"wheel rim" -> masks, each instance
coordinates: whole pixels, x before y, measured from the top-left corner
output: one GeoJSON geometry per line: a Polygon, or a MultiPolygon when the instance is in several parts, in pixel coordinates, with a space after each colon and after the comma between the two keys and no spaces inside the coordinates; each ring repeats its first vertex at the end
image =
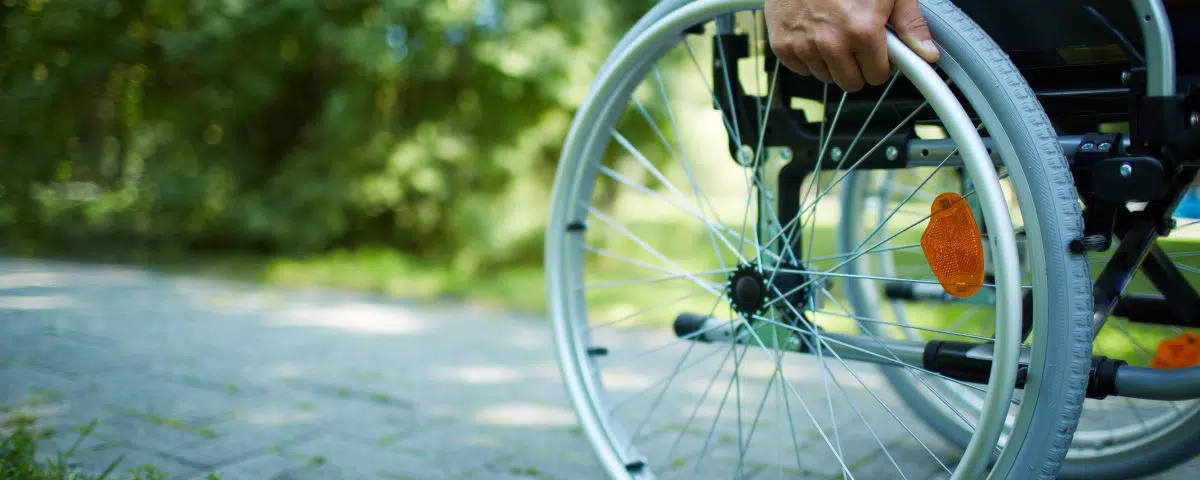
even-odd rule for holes
{"type": "MultiPolygon", "coordinates": [[[[588,318],[587,301],[582,291],[583,282],[573,280],[583,276],[585,248],[578,227],[581,218],[597,219],[597,214],[584,203],[567,199],[592,199],[594,186],[590,179],[600,174],[599,164],[560,168],[555,190],[556,198],[547,235],[547,276],[551,315],[555,322],[558,351],[568,389],[577,408],[584,431],[591,439],[602,462],[613,476],[648,475],[649,471],[640,465],[641,455],[623,440],[632,432],[602,413],[611,403],[593,359],[588,355],[590,330],[586,320],[581,325],[577,320],[588,318]]],[[[663,47],[655,42],[669,37],[670,25],[680,31],[689,19],[713,17],[735,11],[761,7],[761,1],[703,1],[690,4],[652,27],[637,40],[628,44],[621,59],[607,63],[613,71],[628,71],[632,74],[616,80],[612,86],[598,86],[593,89],[599,101],[587,103],[576,119],[564,150],[562,166],[572,165],[577,159],[597,159],[607,142],[605,126],[616,122],[616,101],[626,96],[615,93],[633,90],[632,81],[648,71],[648,66],[629,59],[646,52],[660,53],[663,47]]],[[[998,427],[986,426],[963,458],[963,471],[973,476],[985,467],[999,432],[998,427]]],[[[1011,236],[994,235],[1001,251],[1000,277],[1014,286],[1015,244],[1011,236]]],[[[1003,417],[1009,407],[1012,388],[989,391],[989,415],[1003,417]],[[1001,403],[990,397],[1005,397],[1001,403]]],[[[1004,341],[1004,335],[1014,338],[1012,315],[1000,315],[1002,335],[999,350],[1016,348],[1016,343],[1004,341]]],[[[932,81],[927,72],[922,74],[914,56],[901,69],[927,82],[932,81]]],[[[986,198],[989,205],[1003,205],[1003,197],[996,191],[986,189],[978,195],[986,198]]],[[[1015,357],[1011,364],[992,373],[1010,379],[999,383],[1010,385],[1015,372],[1015,357]]],[[[966,147],[972,150],[964,155],[982,162],[982,143],[966,147]]],[[[973,129],[967,126],[968,134],[959,129],[955,134],[969,144],[972,136],[978,141],[973,129]]],[[[939,102],[933,109],[952,116],[955,106],[939,102]]],[[[985,178],[990,169],[973,173],[985,178]]],[[[600,216],[598,223],[609,223],[607,217],[600,216]]],[[[995,221],[1000,225],[1008,220],[1006,216],[995,221]]],[[[919,85],[932,91],[937,85],[919,85]]],[[[714,272],[693,272],[693,277],[714,272]]],[[[1012,301],[1010,297],[1006,303],[1011,312],[1012,301]]]]}

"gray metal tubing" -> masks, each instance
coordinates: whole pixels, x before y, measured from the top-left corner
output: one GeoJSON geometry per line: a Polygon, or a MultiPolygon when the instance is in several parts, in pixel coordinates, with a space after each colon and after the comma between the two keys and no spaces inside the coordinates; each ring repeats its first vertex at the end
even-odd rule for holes
{"type": "MultiPolygon", "coordinates": [[[[821,348],[826,351],[826,355],[834,354],[844,360],[853,360],[896,366],[900,363],[923,369],[923,357],[926,343],[908,340],[896,340],[871,336],[819,333],[821,348]]],[[[750,345],[757,345],[753,335],[749,333],[745,325],[714,317],[703,317],[693,314],[685,314],[676,318],[674,328],[676,334],[680,339],[710,343],[736,343],[750,345]]],[[[817,346],[818,335],[802,332],[794,332],[807,337],[806,343],[794,338],[788,350],[799,351],[803,347],[810,345],[817,346]]],[[[990,354],[986,359],[991,360],[990,354]]]]}
{"type": "MultiPolygon", "coordinates": [[[[1117,369],[1115,381],[1116,385],[1116,396],[1153,400],[1172,401],[1200,399],[1200,367],[1173,369],[1160,369],[1123,365],[1117,369]]],[[[923,368],[924,343],[838,334],[822,334],[830,348],[839,357],[845,360],[853,360],[893,366],[903,363],[918,368],[923,368]]],[[[981,344],[981,354],[972,356],[987,360],[991,359],[981,344]]],[[[1028,358],[1022,358],[1022,363],[1027,363],[1028,358]]]]}
{"type": "Polygon", "coordinates": [[[1138,18],[1138,23],[1143,36],[1147,69],[1147,95],[1153,97],[1176,95],[1175,74],[1176,76],[1175,55],[1172,32],[1165,8],[1161,0],[1130,0],[1138,18]]]}
{"type": "MultiPolygon", "coordinates": [[[[1116,387],[1115,396],[1166,401],[1200,399],[1200,367],[1176,369],[1160,369],[1123,365],[1117,369],[1115,381],[1116,387]]],[[[826,355],[834,354],[843,360],[867,362],[888,366],[899,367],[904,365],[923,369],[925,343],[865,336],[828,333],[820,335],[823,340],[822,348],[827,349],[826,355]]],[[[694,330],[707,332],[692,338],[721,343],[729,342],[752,343],[748,334],[735,335],[731,329],[718,327],[733,325],[726,321],[712,319],[694,330]]],[[[991,360],[990,345],[982,344],[969,356],[983,360],[991,360]]],[[[1022,352],[1021,364],[1028,364],[1027,352],[1022,352]]],[[[812,354],[816,352],[809,351],[803,353],[812,354]]],[[[815,339],[810,335],[810,343],[815,339]]]]}
{"type": "Polygon", "coordinates": [[[1156,400],[1183,400],[1200,399],[1200,367],[1192,367],[1176,369],[1156,369],[1152,368],[1123,365],[1117,369],[1115,381],[1117,396],[1156,400]]]}
{"type": "MultiPolygon", "coordinates": [[[[842,359],[860,361],[893,366],[897,366],[901,363],[914,367],[923,369],[923,359],[925,344],[920,342],[896,340],[858,335],[824,334],[819,335],[825,340],[822,349],[826,345],[842,359]]],[[[806,352],[812,354],[816,352],[806,352]]]]}
{"type": "MultiPolygon", "coordinates": [[[[917,139],[907,142],[908,161],[905,165],[914,167],[929,166],[936,166],[956,149],[956,143],[948,139],[926,140],[917,139]]],[[[1076,135],[1059,136],[1059,142],[1065,155],[1070,157],[1076,154],[1080,149],[1084,137],[1076,135]]],[[[994,142],[989,138],[982,138],[993,161],[1000,162],[1000,152],[994,148],[994,142]]],[[[1120,154],[1126,153],[1129,145],[1129,138],[1123,137],[1120,154]]],[[[956,164],[955,159],[951,159],[947,164],[956,164]]],[[[1091,148],[1098,148],[1104,145],[1096,145],[1091,148]]]]}

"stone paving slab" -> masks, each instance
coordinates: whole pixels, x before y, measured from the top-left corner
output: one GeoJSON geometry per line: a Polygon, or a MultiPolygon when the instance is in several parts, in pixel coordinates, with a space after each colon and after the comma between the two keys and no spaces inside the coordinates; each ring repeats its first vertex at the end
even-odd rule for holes
{"type": "MultiPolygon", "coordinates": [[[[198,479],[215,470],[230,479],[542,479],[584,480],[605,478],[568,404],[553,355],[549,326],[541,320],[463,305],[429,305],[326,292],[299,292],[239,285],[204,279],[168,277],[138,268],[0,259],[0,420],[28,415],[47,431],[42,459],[71,446],[82,428],[95,421],[94,430],[79,445],[72,461],[82,472],[98,472],[124,454],[119,473],[147,462],[167,471],[172,479],[198,479]]],[[[898,427],[852,428],[860,414],[883,426],[891,413],[878,408],[858,411],[843,404],[873,405],[867,386],[889,395],[878,376],[837,378],[847,389],[846,403],[814,403],[814,424],[797,430],[803,447],[754,449],[741,466],[731,418],[718,416],[720,393],[710,394],[711,374],[688,372],[678,376],[679,391],[662,397],[641,394],[628,404],[637,411],[657,404],[695,405],[696,424],[685,424],[689,409],[679,408],[680,418],[656,419],[645,424],[643,453],[686,459],[708,449],[702,470],[666,467],[661,478],[727,478],[735,470],[750,478],[838,478],[839,470],[819,434],[841,423],[837,438],[859,478],[892,478],[895,462],[937,478],[940,469],[911,444],[896,450],[922,454],[885,456],[879,443],[894,446],[909,434],[898,427]],[[793,456],[782,471],[772,467],[783,454],[793,456]],[[710,422],[726,433],[706,436],[710,422]]],[[[670,372],[668,361],[677,351],[661,351],[663,369],[618,368],[605,373],[605,381],[619,394],[645,392],[670,372]]],[[[750,399],[767,391],[773,363],[753,353],[744,358],[741,394],[750,399]]],[[[824,385],[817,369],[802,367],[789,373],[795,391],[819,398],[824,385]]],[[[612,350],[655,345],[664,338],[650,334],[610,332],[603,339],[612,350]]],[[[774,409],[759,410],[761,436],[774,435],[784,418],[774,409]]],[[[1200,464],[1195,461],[1153,478],[1171,480],[1199,477],[1200,464]]],[[[953,458],[955,450],[934,437],[927,446],[938,455],[953,458]]],[[[700,373],[725,365],[719,356],[700,357],[700,373]]]]}
{"type": "MultiPolygon", "coordinates": [[[[221,472],[223,480],[253,480],[277,478],[286,475],[295,475],[296,472],[313,469],[310,459],[284,455],[278,452],[270,452],[254,453],[239,459],[222,464],[221,472]]],[[[203,478],[198,474],[196,478],[203,478]]]]}

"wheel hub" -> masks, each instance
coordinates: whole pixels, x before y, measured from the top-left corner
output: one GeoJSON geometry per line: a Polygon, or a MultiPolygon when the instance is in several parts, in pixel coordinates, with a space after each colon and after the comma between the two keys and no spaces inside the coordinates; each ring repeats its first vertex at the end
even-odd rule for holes
{"type": "Polygon", "coordinates": [[[727,290],[732,308],[745,318],[761,313],[764,309],[767,301],[766,295],[768,291],[766,281],[756,265],[750,264],[741,265],[730,275],[727,290]]]}
{"type": "Polygon", "coordinates": [[[775,301],[782,295],[786,295],[785,301],[792,303],[800,310],[811,291],[807,276],[797,272],[803,271],[802,265],[790,263],[781,264],[779,271],[762,272],[758,265],[752,263],[739,265],[737,269],[729,275],[726,291],[733,309],[745,318],[764,313],[768,304],[775,301]]]}

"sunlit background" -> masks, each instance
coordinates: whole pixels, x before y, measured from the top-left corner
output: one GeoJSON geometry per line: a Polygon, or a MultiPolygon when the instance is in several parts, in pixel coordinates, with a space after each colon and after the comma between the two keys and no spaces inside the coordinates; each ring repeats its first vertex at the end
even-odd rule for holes
{"type": "Polygon", "coordinates": [[[200,270],[289,286],[320,285],[414,297],[469,296],[538,311],[542,230],[557,153],[574,109],[580,104],[597,67],[621,33],[652,5],[652,1],[414,0],[348,1],[76,1],[4,0],[0,7],[6,50],[0,66],[0,154],[5,166],[0,183],[0,229],[6,254],[97,259],[200,270]]]}

